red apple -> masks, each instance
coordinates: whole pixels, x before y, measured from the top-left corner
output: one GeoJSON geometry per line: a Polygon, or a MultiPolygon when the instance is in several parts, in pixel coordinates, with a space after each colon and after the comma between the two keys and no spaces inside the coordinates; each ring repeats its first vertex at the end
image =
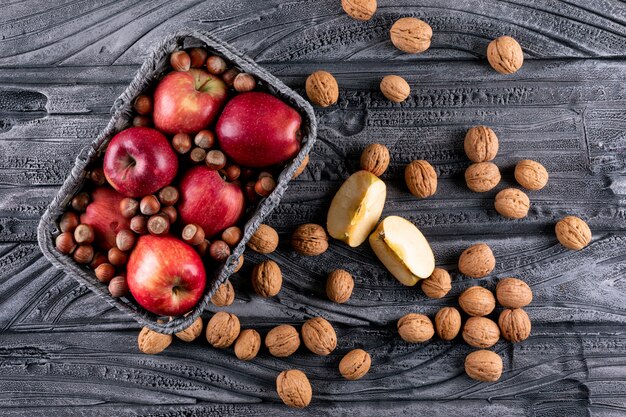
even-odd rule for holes
{"type": "Polygon", "coordinates": [[[203,70],[197,69],[191,69],[187,71],[180,71],[169,73],[159,83],[154,93],[154,102],[153,119],[156,128],[168,134],[187,133],[194,133],[207,128],[216,118],[227,98],[228,88],[222,79],[203,70]]]}
{"type": "Polygon", "coordinates": [[[180,240],[170,236],[162,237],[147,235],[142,235],[138,240],[134,249],[131,253],[127,266],[127,281],[130,292],[138,303],[147,310],[158,315],[171,316],[183,315],[193,309],[203,295],[206,283],[206,275],[203,263],[197,252],[190,246],[180,240]]]}
{"type": "Polygon", "coordinates": [[[108,250],[116,245],[116,235],[120,230],[129,228],[129,220],[123,217],[120,211],[120,202],[124,197],[112,188],[104,186],[93,190],[91,194],[91,201],[86,210],[80,217],[81,223],[91,225],[95,233],[95,242],[101,249],[108,250]]]}
{"type": "Polygon", "coordinates": [[[141,197],[155,192],[171,183],[176,175],[178,168],[178,159],[172,147],[166,137],[156,130],[144,127],[132,127],[115,135],[110,142],[104,155],[104,173],[109,183],[118,191],[126,197],[141,197]]]}
{"type": "Polygon", "coordinates": [[[294,157],[300,149],[301,141],[301,117],[299,113],[286,103],[270,94],[261,92],[248,92],[236,96],[228,102],[217,122],[216,133],[221,148],[236,164],[251,167],[265,167],[283,162],[294,157]]]}
{"type": "Polygon", "coordinates": [[[237,184],[224,181],[217,171],[211,170],[205,166],[196,166],[185,173],[180,184],[180,198],[177,206],[179,215],[182,220],[183,224],[197,224],[202,227],[207,237],[213,236],[231,226],[235,225],[244,212],[244,196],[242,190],[237,184]]]}

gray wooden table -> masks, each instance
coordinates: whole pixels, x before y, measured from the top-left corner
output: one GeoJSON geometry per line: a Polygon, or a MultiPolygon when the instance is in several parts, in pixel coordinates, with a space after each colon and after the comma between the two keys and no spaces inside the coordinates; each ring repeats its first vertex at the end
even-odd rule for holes
{"type": "Polygon", "coordinates": [[[339,0],[211,0],[39,0],[0,0],[0,414],[8,416],[127,415],[171,416],[301,414],[280,404],[273,383],[279,371],[295,366],[308,372],[315,394],[308,415],[454,415],[533,416],[626,415],[626,3],[615,0],[458,0],[379,0],[379,11],[371,22],[355,22],[342,12],[339,0]],[[233,280],[238,298],[228,310],[240,316],[243,325],[265,331],[277,323],[299,324],[312,315],[326,316],[338,330],[339,348],[329,357],[314,356],[302,349],[288,359],[272,358],[266,351],[249,364],[237,360],[231,350],[216,351],[200,340],[188,345],[178,341],[160,356],[142,355],[135,346],[139,326],[54,268],[40,255],[35,234],[38,219],[70,170],[75,156],[108,121],[110,106],[131,79],[154,42],[181,26],[202,27],[235,44],[301,93],[308,73],[321,68],[335,73],[340,85],[340,103],[317,113],[320,121],[319,138],[308,169],[289,189],[282,205],[268,218],[284,238],[279,250],[270,256],[282,266],[285,280],[281,293],[269,301],[253,295],[249,283],[250,265],[262,257],[249,254],[247,265],[233,280]],[[368,245],[352,250],[335,242],[321,258],[304,259],[291,251],[286,239],[298,223],[324,221],[329,202],[341,181],[357,168],[360,149],[375,140],[389,145],[393,163],[385,176],[389,191],[385,214],[402,214],[420,226],[432,243],[439,264],[453,273],[453,291],[443,300],[427,300],[419,289],[400,286],[376,261],[368,245]],[[463,359],[471,349],[458,341],[407,345],[395,333],[396,318],[412,310],[433,316],[440,306],[454,305],[461,290],[476,283],[492,288],[500,277],[518,276],[530,284],[536,297],[528,310],[533,322],[532,336],[521,344],[498,343],[494,349],[504,358],[505,373],[497,384],[476,383],[463,375],[463,359]],[[544,163],[552,177],[547,189],[530,193],[532,204],[528,218],[512,222],[499,217],[492,208],[494,192],[474,195],[464,187],[463,172],[468,163],[461,148],[465,129],[476,123],[493,126],[502,143],[496,162],[504,172],[501,187],[513,184],[512,168],[517,160],[531,157],[544,163]],[[386,33],[394,20],[407,14],[422,18],[435,29],[431,50],[421,55],[407,56],[393,48],[386,33]],[[516,37],[525,49],[526,64],[516,75],[502,77],[489,68],[484,57],[488,41],[505,33],[516,37]],[[481,240],[493,246],[498,261],[494,276],[481,280],[463,279],[456,271],[456,259],[464,247],[481,240]],[[403,165],[415,158],[431,160],[441,178],[437,196],[419,202],[406,191],[402,179],[403,165]],[[595,238],[583,252],[569,252],[557,244],[553,231],[554,222],[568,213],[588,219],[595,238]],[[357,284],[347,305],[332,304],[323,296],[326,273],[338,266],[353,272],[357,284]],[[336,371],[340,356],[355,346],[371,352],[373,370],[359,382],[344,381],[336,371]],[[376,89],[381,76],[392,73],[404,76],[412,86],[412,96],[402,105],[391,104],[376,89]]]}

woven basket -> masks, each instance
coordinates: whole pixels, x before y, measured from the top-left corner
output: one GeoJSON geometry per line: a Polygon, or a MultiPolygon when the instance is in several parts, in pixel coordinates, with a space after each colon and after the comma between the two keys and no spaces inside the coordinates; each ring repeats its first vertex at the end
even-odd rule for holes
{"type": "Polygon", "coordinates": [[[112,108],[112,117],[106,127],[94,141],[80,152],[70,174],[42,217],[38,227],[38,241],[44,255],[53,265],[67,273],[99,295],[110,304],[127,313],[142,325],[159,332],[169,334],[176,333],[190,326],[206,307],[218,287],[227,280],[236,266],[248,240],[265,218],[279,203],[295,171],[309,152],[316,138],[316,120],[312,107],[299,95],[258,65],[251,59],[224,42],[219,40],[204,32],[196,30],[181,30],[167,37],[158,44],[138,72],[128,87],[115,102],[112,108]],[[155,85],[168,68],[169,56],[174,50],[204,45],[211,53],[220,55],[243,71],[252,74],[267,87],[269,91],[298,110],[302,117],[302,147],[298,155],[279,175],[276,188],[271,195],[260,202],[250,220],[245,224],[243,238],[224,265],[207,278],[207,284],[204,296],[190,314],[170,320],[146,311],[131,298],[114,298],[109,294],[107,286],[99,282],[92,271],[76,263],[72,258],[57,251],[54,240],[59,233],[57,222],[73,196],[81,190],[86,179],[86,167],[101,157],[109,141],[115,134],[131,125],[132,104],[135,98],[150,87],[155,85]]]}

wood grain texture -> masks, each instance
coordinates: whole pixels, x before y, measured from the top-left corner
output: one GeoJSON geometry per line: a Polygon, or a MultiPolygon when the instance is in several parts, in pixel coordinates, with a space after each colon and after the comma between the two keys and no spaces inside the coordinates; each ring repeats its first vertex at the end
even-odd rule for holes
{"type": "Polygon", "coordinates": [[[626,85],[626,6],[620,1],[503,1],[379,0],[379,11],[371,22],[357,22],[344,15],[337,0],[277,1],[52,0],[47,2],[7,0],[0,11],[0,416],[169,416],[301,415],[281,405],[273,385],[279,371],[293,367],[307,371],[315,392],[308,416],[369,415],[606,416],[626,415],[626,85]],[[267,300],[254,295],[248,278],[253,264],[266,257],[250,253],[243,269],[232,278],[238,297],[228,310],[264,335],[276,323],[291,323],[299,327],[305,319],[320,314],[334,323],[340,347],[328,357],[313,356],[303,348],[289,359],[272,358],[265,350],[252,363],[238,361],[231,350],[213,350],[202,340],[187,344],[178,340],[160,356],[144,356],[136,348],[137,325],[45,261],[35,242],[37,221],[72,167],[75,156],[108,122],[110,108],[156,40],[182,24],[209,29],[252,56],[301,94],[305,78],[312,70],[323,68],[335,74],[341,87],[339,104],[316,112],[320,122],[319,139],[306,172],[291,185],[281,205],[268,219],[282,237],[278,251],[268,256],[283,268],[284,284],[279,296],[267,300]],[[353,250],[334,242],[322,257],[304,258],[291,251],[287,241],[296,224],[325,221],[327,206],[342,180],[358,167],[358,156],[366,143],[384,142],[391,150],[392,164],[384,177],[390,190],[384,214],[401,214],[417,224],[431,241],[439,265],[451,271],[454,290],[442,300],[429,300],[416,288],[402,287],[377,261],[367,245],[353,250]],[[497,384],[476,383],[463,375],[463,359],[471,349],[458,341],[407,345],[394,332],[397,317],[412,311],[433,316],[441,306],[453,305],[462,289],[478,284],[491,288],[506,275],[522,278],[533,288],[534,300],[527,310],[534,324],[531,338],[520,344],[498,343],[494,349],[504,358],[505,372],[497,384]],[[496,162],[504,174],[500,187],[514,185],[513,168],[518,159],[534,158],[546,165],[551,179],[546,189],[532,193],[529,217],[514,222],[500,218],[492,207],[495,191],[479,195],[467,191],[462,174],[469,163],[463,154],[462,141],[466,128],[479,123],[493,127],[501,141],[496,162]],[[434,27],[433,47],[424,55],[401,55],[388,41],[387,30],[395,19],[406,14],[423,18],[434,27]],[[503,34],[515,36],[525,49],[526,63],[520,72],[507,78],[492,71],[483,59],[488,40],[503,34]],[[498,263],[493,275],[480,281],[460,277],[455,264],[462,249],[480,240],[492,245],[498,263]],[[415,158],[428,159],[441,178],[435,197],[419,202],[407,192],[402,180],[403,165],[415,158]],[[554,223],[567,213],[587,218],[595,236],[592,245],[580,252],[570,252],[558,245],[553,232],[554,223]],[[350,270],[356,279],[353,296],[345,305],[332,304],[324,295],[325,276],[334,267],[350,270]],[[371,353],[373,370],[360,381],[343,381],[336,368],[343,354],[357,346],[371,353]],[[376,88],[381,77],[391,72],[406,77],[413,91],[402,105],[388,103],[376,88]]]}

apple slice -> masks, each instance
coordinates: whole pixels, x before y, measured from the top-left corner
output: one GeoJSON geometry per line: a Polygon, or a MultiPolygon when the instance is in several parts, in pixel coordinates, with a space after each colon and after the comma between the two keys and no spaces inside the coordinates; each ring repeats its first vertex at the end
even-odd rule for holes
{"type": "Polygon", "coordinates": [[[430,276],[435,268],[435,260],[431,247],[426,239],[416,226],[404,218],[396,216],[387,216],[379,225],[369,238],[370,245],[377,256],[393,276],[403,284],[409,286],[415,285],[420,279],[424,279],[430,276]]]}
{"type": "Polygon", "coordinates": [[[327,217],[327,228],[329,233],[333,238],[343,241],[353,248],[362,244],[373,229],[380,218],[386,200],[386,186],[384,182],[370,172],[362,170],[351,175],[342,185],[332,200],[327,217]]]}

